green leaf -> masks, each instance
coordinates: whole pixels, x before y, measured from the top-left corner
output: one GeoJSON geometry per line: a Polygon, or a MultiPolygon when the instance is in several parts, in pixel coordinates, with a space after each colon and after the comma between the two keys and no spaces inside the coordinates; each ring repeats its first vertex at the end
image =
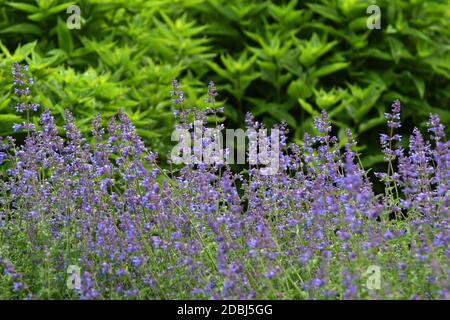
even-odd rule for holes
{"type": "Polygon", "coordinates": [[[364,90],[364,99],[362,100],[360,105],[358,109],[354,115],[355,120],[359,122],[362,118],[365,115],[369,112],[378,100],[380,97],[383,90],[379,88],[375,88],[372,84],[371,86],[364,90]]]}
{"type": "Polygon", "coordinates": [[[23,122],[23,120],[20,116],[13,114],[0,114],[0,121],[1,125],[0,128],[0,132],[6,133],[12,131],[12,125],[15,123],[19,123],[23,122]]]}
{"type": "Polygon", "coordinates": [[[376,154],[378,155],[374,155],[366,156],[362,159],[361,160],[363,167],[366,168],[372,167],[375,164],[384,162],[384,156],[380,154],[376,154]]]}
{"type": "Polygon", "coordinates": [[[227,20],[239,22],[240,20],[239,14],[238,16],[235,11],[231,9],[229,5],[224,5],[220,2],[215,0],[211,0],[213,1],[209,1],[209,4],[219,13],[224,16],[227,20]]]}
{"type": "Polygon", "coordinates": [[[350,65],[350,62],[337,62],[322,67],[316,70],[311,73],[311,76],[317,78],[333,73],[346,68],[350,65]]]}
{"type": "Polygon", "coordinates": [[[354,19],[350,22],[349,26],[348,26],[350,30],[355,31],[362,30],[366,30],[367,28],[367,17],[365,16],[354,19]]]}
{"type": "Polygon", "coordinates": [[[5,55],[9,58],[13,57],[12,56],[8,49],[7,48],[2,42],[0,39],[0,48],[5,55]]]}
{"type": "Polygon", "coordinates": [[[389,53],[376,48],[368,48],[360,54],[363,57],[371,57],[376,58],[382,60],[391,61],[393,60],[391,55],[389,53]]]}
{"type": "Polygon", "coordinates": [[[32,14],[27,17],[32,21],[41,22],[47,19],[48,18],[48,14],[47,13],[37,12],[39,13],[32,14]]]}
{"type": "Polygon", "coordinates": [[[223,69],[217,64],[215,62],[207,61],[207,63],[218,75],[231,81],[234,81],[235,78],[234,78],[232,74],[231,74],[226,70],[223,69]]]}
{"type": "Polygon", "coordinates": [[[315,116],[320,116],[320,113],[313,108],[311,104],[310,104],[304,100],[300,98],[298,100],[302,108],[310,114],[310,115],[315,116]]]}
{"type": "Polygon", "coordinates": [[[149,139],[153,139],[161,137],[161,134],[154,131],[149,130],[145,129],[138,129],[137,132],[139,135],[149,139]]]}
{"type": "Polygon", "coordinates": [[[403,58],[412,58],[412,56],[407,49],[403,43],[397,39],[392,37],[387,39],[390,47],[391,54],[396,64],[398,64],[400,59],[403,58]]]}
{"type": "Polygon", "coordinates": [[[423,99],[425,94],[425,83],[423,79],[417,76],[412,76],[412,79],[418,91],[420,98],[423,99]]]}
{"type": "Polygon", "coordinates": [[[52,6],[48,11],[49,16],[50,15],[61,12],[62,11],[66,11],[68,7],[75,4],[75,0],[74,2],[68,2],[60,4],[56,6],[52,6]]]}
{"type": "Polygon", "coordinates": [[[307,4],[308,7],[313,11],[326,18],[338,23],[342,21],[342,18],[336,9],[330,6],[321,5],[317,4],[307,4]]]}
{"type": "Polygon", "coordinates": [[[27,57],[33,52],[35,47],[37,43],[37,41],[33,41],[35,42],[28,43],[23,46],[19,46],[16,50],[13,56],[15,57],[13,58],[19,61],[23,60],[27,57]]]}
{"type": "Polygon", "coordinates": [[[21,24],[16,24],[7,28],[0,30],[0,33],[25,33],[34,34],[39,36],[42,34],[42,30],[37,26],[33,24],[27,23],[19,23],[21,24]]]}
{"type": "Polygon", "coordinates": [[[29,4],[16,2],[7,2],[6,4],[16,9],[30,13],[35,13],[40,11],[41,10],[40,8],[29,4]]]}
{"type": "Polygon", "coordinates": [[[9,103],[10,105],[11,98],[8,97],[8,93],[7,92],[4,96],[0,97],[0,111],[4,110],[5,109],[10,107],[9,103]]]}
{"type": "Polygon", "coordinates": [[[69,56],[73,50],[73,46],[74,47],[71,33],[67,27],[67,26],[58,16],[57,29],[58,41],[59,47],[65,51],[69,56]]]}
{"type": "Polygon", "coordinates": [[[374,127],[385,123],[386,122],[386,118],[383,116],[377,118],[373,118],[360,124],[359,127],[359,132],[361,135],[361,133],[370,129],[374,127]]]}

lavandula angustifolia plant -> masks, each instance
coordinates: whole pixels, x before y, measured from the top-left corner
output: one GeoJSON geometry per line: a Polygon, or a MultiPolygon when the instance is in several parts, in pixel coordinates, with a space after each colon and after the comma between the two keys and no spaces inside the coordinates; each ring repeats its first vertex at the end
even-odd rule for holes
{"type": "MultiPolygon", "coordinates": [[[[17,146],[12,138],[0,139],[0,159],[9,174],[0,182],[0,272],[0,298],[79,298],[84,299],[135,298],[307,298],[318,299],[341,298],[449,298],[449,187],[450,147],[438,117],[431,114],[429,124],[431,143],[415,129],[407,152],[395,146],[400,138],[392,131],[400,125],[400,104],[396,100],[388,117],[389,135],[381,137],[382,148],[388,162],[388,173],[379,175],[387,185],[385,195],[376,195],[354,149],[356,144],[349,131],[342,154],[326,111],[314,121],[319,135],[305,134],[301,145],[286,143],[286,124],[280,124],[280,169],[275,175],[262,175],[254,164],[239,174],[233,173],[226,163],[191,162],[170,171],[159,168],[156,154],[146,149],[129,118],[121,111],[104,127],[100,114],[93,122],[93,143],[89,144],[75,125],[75,119],[66,111],[65,138],[60,137],[51,113],[44,109],[35,132],[30,131],[22,146],[17,146]],[[70,264],[81,267],[81,289],[76,291],[66,288],[67,268],[70,264]],[[380,289],[365,287],[367,267],[377,265],[382,272],[380,289]],[[389,216],[393,210],[404,210],[405,216],[389,216]]],[[[182,109],[180,128],[192,129],[191,119],[207,124],[206,118],[213,110],[182,109]]],[[[246,122],[249,129],[265,128],[249,114],[246,122]]],[[[180,99],[178,82],[173,82],[177,103],[183,103],[184,95],[180,99]]],[[[214,85],[210,83],[207,96],[213,100],[217,93],[214,85]]],[[[203,138],[202,147],[208,148],[212,139],[203,138]]]]}
{"type": "Polygon", "coordinates": [[[173,78],[172,83],[172,90],[170,93],[170,94],[173,98],[172,99],[172,103],[176,105],[180,105],[182,111],[183,109],[184,99],[184,95],[183,91],[180,90],[180,86],[177,80],[173,78]]]}
{"type": "Polygon", "coordinates": [[[215,101],[215,97],[218,95],[215,84],[213,81],[210,81],[210,82],[208,85],[207,97],[205,98],[205,102],[208,103],[213,103],[213,105],[215,101]]]}
{"type": "Polygon", "coordinates": [[[388,162],[388,169],[387,173],[376,173],[376,176],[382,180],[385,184],[385,200],[389,202],[390,210],[392,213],[393,211],[396,217],[400,211],[401,212],[398,206],[399,195],[398,188],[398,174],[395,172],[394,167],[395,161],[403,154],[403,150],[399,145],[402,137],[398,134],[394,134],[396,129],[401,128],[400,114],[401,104],[398,99],[391,104],[391,113],[384,113],[387,120],[387,125],[389,129],[389,134],[380,134],[380,142],[384,156],[384,160],[388,162]]]}
{"type": "Polygon", "coordinates": [[[29,76],[28,71],[28,65],[21,66],[19,62],[14,62],[13,65],[12,70],[14,89],[14,91],[19,101],[16,105],[16,111],[20,113],[26,112],[26,121],[21,124],[14,124],[13,128],[15,132],[16,131],[25,130],[29,136],[29,132],[34,130],[34,124],[30,122],[30,111],[36,112],[39,106],[38,104],[30,102],[30,96],[31,92],[30,87],[34,84],[34,80],[29,76]]]}

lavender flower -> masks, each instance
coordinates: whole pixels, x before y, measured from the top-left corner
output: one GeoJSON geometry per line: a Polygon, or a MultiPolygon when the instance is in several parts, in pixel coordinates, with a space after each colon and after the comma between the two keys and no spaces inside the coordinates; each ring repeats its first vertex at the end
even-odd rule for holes
{"type": "Polygon", "coordinates": [[[207,98],[205,98],[205,102],[208,103],[213,103],[214,105],[215,99],[215,98],[218,94],[216,90],[215,83],[212,81],[210,81],[208,87],[207,98]]]}
{"type": "Polygon", "coordinates": [[[178,105],[182,105],[184,101],[184,95],[183,91],[180,91],[179,88],[179,84],[177,80],[175,78],[172,82],[172,87],[171,96],[174,97],[176,97],[171,101],[175,104],[178,105]]]}
{"type": "MultiPolygon", "coordinates": [[[[301,144],[288,145],[286,125],[276,126],[282,133],[280,145],[280,170],[274,175],[261,175],[255,166],[237,173],[226,164],[189,164],[170,169],[160,168],[157,155],[147,149],[123,110],[105,124],[99,114],[93,121],[92,139],[83,136],[70,112],[65,113],[66,123],[61,137],[51,112],[45,109],[34,129],[27,123],[16,125],[18,130],[26,129],[30,132],[21,146],[12,139],[0,139],[0,164],[8,174],[0,179],[0,253],[0,268],[4,289],[0,297],[15,298],[63,298],[98,299],[185,299],[195,297],[200,299],[379,298],[407,298],[420,287],[417,298],[448,297],[449,219],[449,148],[444,129],[437,116],[430,116],[429,128],[431,143],[415,128],[406,151],[396,146],[401,137],[393,132],[400,126],[400,103],[396,100],[388,117],[389,133],[380,137],[382,147],[389,164],[388,172],[382,178],[388,184],[384,194],[376,194],[367,173],[358,163],[357,144],[348,130],[344,149],[332,132],[332,127],[326,112],[314,121],[319,135],[305,134],[301,144]],[[365,270],[372,265],[379,266],[383,273],[383,290],[373,292],[363,285],[365,270]],[[77,265],[80,269],[81,290],[66,291],[67,265],[77,265]]],[[[181,127],[191,128],[190,118],[206,124],[206,116],[215,110],[194,110],[180,110],[181,127]]],[[[31,86],[26,68],[14,64],[15,86],[31,86]]],[[[264,128],[263,124],[247,113],[246,126],[255,129],[264,128]]],[[[172,95],[181,104],[184,98],[174,79],[172,95]]],[[[207,88],[212,103],[217,93],[213,82],[207,88]]],[[[201,146],[208,147],[211,139],[204,139],[201,146]]],[[[25,93],[20,98],[32,98],[25,93]]]]}
{"type": "Polygon", "coordinates": [[[401,127],[400,118],[400,112],[401,106],[400,101],[397,99],[392,103],[391,108],[391,113],[385,113],[385,117],[388,119],[387,123],[388,127],[393,129],[395,128],[399,128],[401,127]]]}

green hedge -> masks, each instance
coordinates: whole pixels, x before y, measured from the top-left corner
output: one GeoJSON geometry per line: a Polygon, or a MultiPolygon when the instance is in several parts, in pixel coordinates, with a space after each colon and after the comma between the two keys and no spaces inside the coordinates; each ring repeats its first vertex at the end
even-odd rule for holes
{"type": "Polygon", "coordinates": [[[76,1],[81,8],[82,26],[80,30],[69,30],[65,22],[69,16],[65,11],[72,2],[57,0],[24,1],[20,2],[0,0],[0,135],[10,134],[11,124],[16,121],[10,71],[13,60],[26,60],[36,80],[34,90],[36,102],[62,116],[64,108],[70,108],[78,120],[78,125],[87,130],[92,119],[98,112],[107,117],[123,107],[151,147],[163,153],[168,150],[173,123],[169,93],[171,80],[176,77],[180,80],[190,106],[204,107],[205,87],[210,80],[215,80],[220,94],[218,100],[226,109],[224,120],[228,126],[241,127],[246,110],[251,111],[269,125],[285,119],[290,127],[293,139],[299,138],[311,125],[311,117],[325,108],[342,135],[345,127],[351,128],[360,141],[366,142],[364,163],[369,166],[381,160],[377,147],[378,133],[384,124],[383,114],[395,97],[402,101],[404,122],[422,127],[430,112],[437,113],[448,128],[450,121],[449,103],[450,89],[450,1],[376,1],[381,10],[381,30],[369,30],[366,25],[367,17],[366,9],[373,1],[342,0],[300,1],[184,0],[76,1]]]}

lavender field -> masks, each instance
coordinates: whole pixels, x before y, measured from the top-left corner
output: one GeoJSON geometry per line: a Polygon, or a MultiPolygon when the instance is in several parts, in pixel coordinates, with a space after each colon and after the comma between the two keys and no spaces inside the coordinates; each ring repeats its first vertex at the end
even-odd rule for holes
{"type": "MultiPolygon", "coordinates": [[[[401,103],[397,100],[392,103],[391,112],[386,114],[387,134],[380,135],[380,146],[386,161],[386,171],[374,173],[385,186],[383,193],[375,194],[366,169],[360,166],[357,144],[349,130],[343,142],[331,134],[332,127],[325,111],[313,121],[317,133],[305,133],[302,144],[288,144],[285,138],[288,129],[282,124],[277,127],[281,132],[278,173],[264,176],[256,164],[235,174],[226,163],[194,163],[163,170],[158,164],[156,154],[146,148],[127,115],[121,111],[103,127],[100,115],[92,122],[93,143],[89,144],[76,126],[70,112],[65,113],[64,131],[59,133],[51,113],[32,102],[31,87],[33,80],[25,67],[15,62],[13,69],[15,93],[21,98],[16,109],[25,119],[13,129],[27,133],[23,144],[19,145],[11,138],[1,139],[0,160],[5,173],[0,185],[2,222],[0,228],[1,297],[5,299],[79,299],[254,299],[449,299],[449,264],[450,146],[438,116],[430,114],[427,133],[414,129],[410,137],[404,138],[395,132],[401,125],[401,103]],[[35,112],[40,113],[38,127],[29,121],[35,112]],[[401,139],[409,139],[409,148],[405,150],[398,146],[401,139]]],[[[180,126],[190,128],[190,114],[198,121],[205,122],[207,111],[181,109],[180,126]]],[[[175,105],[183,106],[183,94],[174,80],[175,105]]],[[[260,128],[261,124],[248,113],[246,122],[247,128],[260,128]]],[[[208,100],[213,102],[217,92],[212,82],[208,91],[208,100]]],[[[203,147],[207,148],[210,140],[202,138],[203,147]]]]}
{"type": "MultiPolygon", "coordinates": [[[[211,301],[262,300],[259,311],[274,300],[450,300],[450,0],[413,1],[409,0],[85,0],[70,2],[63,0],[0,0],[0,300],[192,300],[200,305],[211,301]]],[[[192,305],[180,301],[183,317],[192,305]]],[[[274,315],[282,309],[274,305],[274,315]]]]}

